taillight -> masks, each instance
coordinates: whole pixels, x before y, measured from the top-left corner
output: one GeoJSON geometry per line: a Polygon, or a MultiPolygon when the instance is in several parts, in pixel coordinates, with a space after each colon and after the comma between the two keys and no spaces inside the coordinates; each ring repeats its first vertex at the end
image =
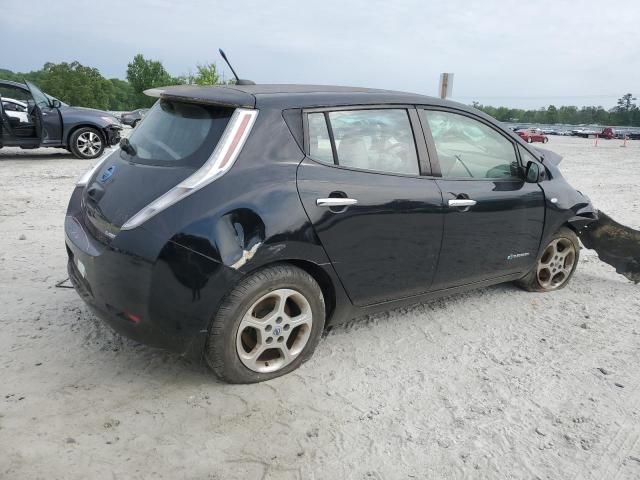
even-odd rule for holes
{"type": "Polygon", "coordinates": [[[133,216],[122,226],[120,230],[130,230],[139,226],[160,212],[202,188],[223,175],[233,166],[255,122],[259,111],[237,108],[234,112],[221,138],[210,157],[201,168],[167,192],[153,201],[133,216]]]}

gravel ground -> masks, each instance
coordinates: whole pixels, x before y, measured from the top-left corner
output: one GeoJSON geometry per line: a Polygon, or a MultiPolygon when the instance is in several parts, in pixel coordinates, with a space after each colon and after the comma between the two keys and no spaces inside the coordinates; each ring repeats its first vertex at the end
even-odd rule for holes
{"type": "MultiPolygon", "coordinates": [[[[54,288],[66,276],[62,218],[76,178],[91,164],[56,150],[25,151],[6,149],[0,151],[0,332],[0,479],[164,478],[169,479],[389,479],[404,478],[623,479],[640,478],[640,324],[640,289],[585,250],[574,279],[566,289],[549,294],[531,294],[507,284],[335,325],[322,340],[314,357],[298,371],[269,383],[247,386],[220,385],[204,368],[167,353],[142,346],[114,334],[89,312],[73,290],[54,288]]],[[[597,149],[591,140],[553,137],[547,146],[564,155],[563,170],[573,185],[590,195],[595,205],[627,225],[640,229],[640,141],[621,149],[621,141],[601,141],[597,149]]]]}

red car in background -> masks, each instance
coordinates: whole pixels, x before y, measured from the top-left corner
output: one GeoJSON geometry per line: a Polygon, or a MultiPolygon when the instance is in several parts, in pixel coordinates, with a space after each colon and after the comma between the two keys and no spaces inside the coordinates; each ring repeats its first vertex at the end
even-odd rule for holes
{"type": "Polygon", "coordinates": [[[515,132],[524,140],[529,143],[538,142],[547,143],[549,139],[540,129],[532,128],[527,129],[522,129],[515,132]]]}

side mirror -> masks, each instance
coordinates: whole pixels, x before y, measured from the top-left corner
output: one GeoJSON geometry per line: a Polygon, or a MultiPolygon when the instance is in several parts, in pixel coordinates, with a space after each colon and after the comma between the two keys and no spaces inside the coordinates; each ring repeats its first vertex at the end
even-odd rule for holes
{"type": "Polygon", "coordinates": [[[52,99],[51,102],[51,107],[54,108],[59,108],[62,106],[61,102],[57,99],[52,99]]]}
{"type": "Polygon", "coordinates": [[[525,172],[525,178],[526,182],[531,183],[536,183],[544,179],[544,175],[542,169],[539,164],[532,161],[528,161],[525,172]]]}

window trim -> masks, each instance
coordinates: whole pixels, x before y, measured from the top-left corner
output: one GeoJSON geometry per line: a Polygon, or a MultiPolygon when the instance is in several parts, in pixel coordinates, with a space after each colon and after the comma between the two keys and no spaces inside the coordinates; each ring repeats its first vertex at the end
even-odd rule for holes
{"type": "Polygon", "coordinates": [[[424,136],[424,131],[420,123],[416,105],[410,104],[371,104],[363,105],[353,104],[348,105],[316,107],[303,109],[303,131],[304,152],[307,158],[327,166],[354,171],[413,178],[431,177],[431,162],[427,145],[424,136]],[[407,174],[396,172],[389,172],[377,170],[372,170],[340,165],[335,144],[335,140],[331,123],[328,117],[331,112],[342,111],[383,110],[383,109],[402,110],[406,111],[412,133],[418,164],[418,174],[407,174]],[[332,164],[310,156],[310,143],[308,115],[313,113],[324,113],[326,123],[330,138],[334,160],[332,164]]]}
{"type": "MultiPolygon", "coordinates": [[[[520,169],[522,169],[522,163],[517,145],[520,145],[504,132],[492,123],[481,117],[472,113],[462,110],[445,106],[429,105],[416,105],[416,110],[437,111],[460,115],[476,121],[495,131],[511,144],[514,151],[514,156],[520,169]]],[[[437,170],[438,177],[445,180],[460,181],[492,181],[490,182],[503,181],[513,182],[516,181],[524,181],[523,177],[506,177],[484,178],[462,177],[445,177],[442,175],[439,157],[429,124],[421,120],[422,125],[430,152],[433,152],[434,163],[434,175],[437,170]]],[[[419,111],[417,116],[421,117],[419,111]]]]}

